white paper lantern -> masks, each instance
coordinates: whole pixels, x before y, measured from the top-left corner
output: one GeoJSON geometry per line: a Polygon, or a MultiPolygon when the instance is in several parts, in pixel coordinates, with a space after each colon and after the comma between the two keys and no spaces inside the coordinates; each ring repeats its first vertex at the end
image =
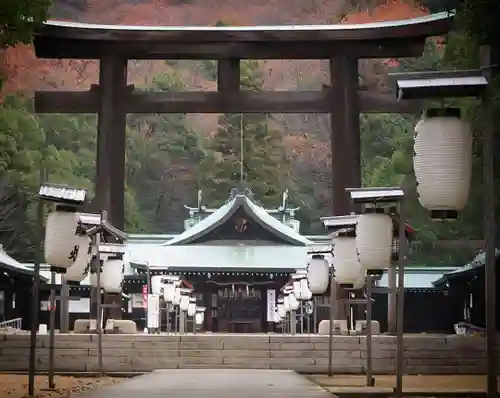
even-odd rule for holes
{"type": "Polygon", "coordinates": [[[78,255],[80,249],[78,245],[81,241],[76,233],[79,219],[76,213],[56,211],[49,214],[46,223],[44,249],[46,263],[58,269],[62,274],[65,270],[73,265],[78,255]]]}
{"type": "Polygon", "coordinates": [[[366,270],[363,269],[358,279],[353,285],[353,289],[359,289],[363,288],[366,282],[366,270]]]}
{"type": "Polygon", "coordinates": [[[292,283],[293,288],[293,292],[296,298],[300,296],[300,292],[301,286],[300,279],[294,279],[292,283]]]}
{"type": "Polygon", "coordinates": [[[100,276],[101,287],[108,293],[120,293],[122,290],[122,285],[124,277],[124,264],[123,260],[119,259],[109,259],[103,261],[102,272],[100,276]]]}
{"type": "Polygon", "coordinates": [[[75,261],[71,267],[67,269],[66,273],[63,277],[69,282],[81,282],[86,276],[88,272],[88,265],[91,259],[91,239],[87,236],[77,236],[78,244],[79,248],[77,257],[75,261]]]}
{"type": "Polygon", "coordinates": [[[174,299],[175,291],[175,285],[172,283],[168,283],[163,286],[163,294],[164,300],[168,303],[172,303],[174,299]]]}
{"type": "Polygon", "coordinates": [[[300,279],[300,283],[299,296],[296,297],[301,300],[310,300],[312,297],[312,293],[309,288],[307,278],[300,279]]]}
{"type": "Polygon", "coordinates": [[[359,281],[364,272],[364,270],[359,261],[358,258],[356,246],[356,238],[353,236],[337,236],[334,240],[334,250],[333,263],[335,276],[335,280],[341,285],[348,285],[346,286],[356,285],[359,281]]]}
{"type": "Polygon", "coordinates": [[[181,311],[187,311],[190,303],[190,298],[188,295],[182,294],[180,298],[180,303],[179,303],[181,311]]]}
{"type": "Polygon", "coordinates": [[[361,266],[368,270],[381,270],[386,269],[391,265],[391,261],[393,237],[393,223],[391,217],[386,214],[373,212],[359,215],[356,229],[356,245],[358,253],[358,258],[361,266]]]}
{"type": "Polygon", "coordinates": [[[328,288],[329,282],[329,263],[321,256],[316,255],[315,257],[314,254],[312,258],[309,262],[307,270],[307,277],[310,291],[314,294],[321,294],[325,293],[328,288]]]}
{"type": "Polygon", "coordinates": [[[431,217],[436,219],[457,218],[457,211],[461,210],[466,206],[469,196],[472,160],[472,133],[469,125],[464,121],[460,119],[460,110],[455,108],[430,109],[425,117],[419,121],[415,128],[414,149],[414,157],[413,162],[417,184],[417,190],[420,203],[425,208],[431,211],[431,217]]]}
{"type": "Polygon", "coordinates": [[[293,293],[290,293],[288,296],[289,302],[289,306],[291,311],[295,311],[299,308],[300,304],[299,302],[293,293]]]}
{"type": "Polygon", "coordinates": [[[283,307],[286,313],[290,311],[290,303],[289,296],[287,295],[285,295],[283,299],[283,307]]]}
{"type": "Polygon", "coordinates": [[[151,277],[151,288],[152,294],[161,294],[162,292],[163,285],[162,280],[162,276],[160,275],[156,275],[151,277]]]}
{"type": "Polygon", "coordinates": [[[286,315],[286,311],[284,303],[280,303],[277,305],[278,311],[278,313],[280,320],[284,319],[286,315]]]}
{"type": "Polygon", "coordinates": [[[203,325],[204,318],[204,314],[201,312],[196,312],[195,317],[195,323],[198,327],[199,326],[203,325]]]}
{"type": "Polygon", "coordinates": [[[191,317],[196,315],[196,300],[193,296],[192,298],[191,296],[187,311],[187,315],[191,317]]]}
{"type": "Polygon", "coordinates": [[[181,297],[180,289],[176,286],[174,289],[174,292],[172,296],[172,304],[176,306],[180,305],[181,297]]]}

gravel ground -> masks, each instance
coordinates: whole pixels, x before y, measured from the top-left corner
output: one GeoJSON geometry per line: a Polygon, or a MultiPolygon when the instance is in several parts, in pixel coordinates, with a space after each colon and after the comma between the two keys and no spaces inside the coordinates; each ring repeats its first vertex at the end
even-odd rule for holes
{"type": "MultiPolygon", "coordinates": [[[[48,376],[36,376],[35,381],[35,396],[38,398],[64,398],[77,397],[81,394],[103,386],[114,384],[121,380],[117,378],[106,377],[84,378],[64,376],[55,376],[55,390],[52,391],[48,390],[48,376]]],[[[28,396],[28,375],[22,375],[0,374],[0,398],[23,398],[28,396]]]]}

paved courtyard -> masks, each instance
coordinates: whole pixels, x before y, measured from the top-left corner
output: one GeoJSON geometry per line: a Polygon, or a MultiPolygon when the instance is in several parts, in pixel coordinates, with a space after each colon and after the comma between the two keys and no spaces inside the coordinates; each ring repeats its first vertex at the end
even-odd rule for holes
{"type": "Polygon", "coordinates": [[[332,395],[317,385],[292,371],[284,370],[268,370],[224,369],[211,370],[203,369],[181,369],[177,370],[158,370],[145,375],[136,377],[118,384],[101,388],[85,394],[83,398],[157,398],[195,398],[268,398],[272,397],[289,398],[331,398],[332,395]]]}

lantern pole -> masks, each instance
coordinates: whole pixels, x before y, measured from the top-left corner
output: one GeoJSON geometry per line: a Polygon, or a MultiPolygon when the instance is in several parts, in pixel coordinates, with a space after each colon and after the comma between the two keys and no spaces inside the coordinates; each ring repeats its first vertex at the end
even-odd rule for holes
{"type": "Polygon", "coordinates": [[[404,337],[404,267],[406,259],[407,244],[405,219],[404,214],[404,196],[402,196],[398,204],[399,222],[399,246],[398,269],[398,280],[396,300],[397,310],[397,347],[396,370],[396,380],[395,397],[400,398],[403,396],[403,385],[404,363],[404,346],[403,348],[404,337]]]}
{"type": "Polygon", "coordinates": [[[55,294],[56,274],[53,270],[51,273],[50,288],[50,299],[49,326],[50,330],[49,341],[49,366],[48,379],[49,389],[55,389],[54,375],[54,371],[55,339],[55,317],[56,313],[55,309],[56,301],[55,294]]]}
{"type": "Polygon", "coordinates": [[[147,261],[146,266],[146,274],[147,294],[147,301],[145,309],[146,309],[146,319],[145,323],[146,325],[147,333],[150,334],[150,329],[148,325],[149,317],[149,299],[151,292],[152,294],[151,278],[151,274],[149,264],[147,261]]]}
{"type": "Polygon", "coordinates": [[[370,387],[374,386],[374,381],[372,369],[373,369],[372,362],[372,285],[373,281],[372,274],[369,270],[367,273],[366,290],[367,299],[366,310],[367,329],[366,346],[366,385],[370,387]]]}
{"type": "Polygon", "coordinates": [[[332,370],[333,354],[333,323],[335,308],[336,290],[335,270],[332,264],[330,275],[330,294],[329,317],[329,329],[328,352],[328,378],[333,376],[332,370]]]}
{"type": "MultiPolygon", "coordinates": [[[[39,302],[40,279],[40,264],[43,258],[42,247],[42,235],[44,212],[44,206],[43,199],[39,197],[38,199],[37,208],[36,225],[38,230],[38,237],[40,240],[36,248],[35,254],[34,275],[33,279],[31,311],[30,351],[29,352],[29,368],[28,395],[33,398],[35,394],[36,353],[37,339],[37,332],[39,320],[40,300],[39,302]]],[[[43,167],[40,172],[43,173],[43,167]]]]}
{"type": "Polygon", "coordinates": [[[304,334],[304,301],[302,300],[300,300],[300,333],[303,334],[304,334]]]}
{"type": "MultiPolygon", "coordinates": [[[[98,367],[99,375],[102,376],[103,374],[103,363],[102,340],[102,318],[101,313],[102,309],[101,300],[101,296],[102,292],[101,287],[101,255],[99,247],[100,247],[100,233],[97,233],[96,236],[97,253],[97,257],[96,282],[97,286],[96,291],[97,296],[96,301],[97,312],[96,317],[97,341],[98,349],[98,367]]],[[[106,214],[105,210],[101,214],[101,226],[106,214]]]]}
{"type": "MultiPolygon", "coordinates": [[[[485,256],[485,290],[486,322],[486,353],[487,387],[487,397],[496,397],[498,390],[496,372],[496,296],[496,272],[495,201],[495,173],[494,162],[495,152],[493,104],[490,90],[486,89],[482,96],[482,109],[484,113],[483,144],[483,168],[484,194],[484,222],[485,256]]],[[[483,69],[483,73],[488,81],[491,81],[491,49],[488,45],[481,48],[481,65],[483,69]]]]}

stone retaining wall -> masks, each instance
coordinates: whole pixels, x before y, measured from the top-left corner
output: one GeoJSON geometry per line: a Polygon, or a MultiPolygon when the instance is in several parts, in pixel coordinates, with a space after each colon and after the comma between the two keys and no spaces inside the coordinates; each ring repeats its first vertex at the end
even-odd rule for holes
{"type": "MultiPolygon", "coordinates": [[[[299,372],[316,373],[326,372],[328,364],[328,336],[237,335],[199,335],[178,336],[154,335],[103,335],[103,359],[105,372],[145,372],[163,368],[234,368],[291,369],[299,372]]],[[[405,337],[405,372],[415,374],[448,374],[452,373],[473,374],[484,373],[485,363],[485,340],[481,337],[411,335],[405,337]]],[[[97,335],[56,335],[55,371],[66,372],[90,372],[98,370],[97,335]]],[[[333,368],[336,373],[363,373],[365,364],[365,338],[352,336],[333,336],[333,368]]],[[[0,371],[28,371],[29,335],[8,335],[0,335],[0,371]]],[[[373,365],[375,374],[395,373],[396,339],[391,336],[373,336],[373,365]]],[[[48,367],[48,336],[38,336],[37,371],[46,371],[48,367]]],[[[500,359],[500,349],[496,354],[500,359]]]]}

